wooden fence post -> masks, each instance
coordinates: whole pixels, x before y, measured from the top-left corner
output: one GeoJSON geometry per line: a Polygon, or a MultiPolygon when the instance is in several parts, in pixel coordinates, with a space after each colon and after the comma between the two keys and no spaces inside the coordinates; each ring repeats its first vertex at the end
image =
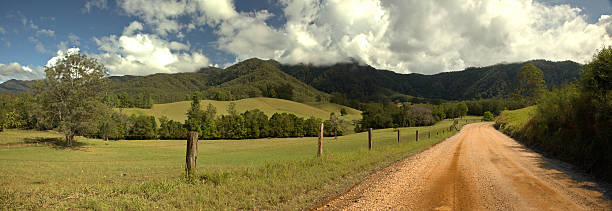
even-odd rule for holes
{"type": "Polygon", "coordinates": [[[372,139],[372,128],[369,128],[368,131],[368,143],[369,145],[368,146],[370,151],[372,148],[372,144],[373,146],[372,139]]]}
{"type": "Polygon", "coordinates": [[[428,139],[431,139],[431,131],[429,131],[428,134],[428,139]]]}
{"type": "Polygon", "coordinates": [[[320,123],[320,130],[318,142],[318,154],[316,154],[320,157],[322,155],[323,151],[323,135],[324,127],[324,123],[320,123]]]}
{"type": "Polygon", "coordinates": [[[417,129],[416,131],[416,140],[418,143],[419,139],[419,133],[417,129]]]}
{"type": "Polygon", "coordinates": [[[401,130],[397,129],[397,140],[399,144],[400,142],[400,131],[401,130]]]}
{"type": "Polygon", "coordinates": [[[190,175],[194,173],[197,165],[198,137],[198,132],[196,132],[190,131],[188,135],[187,143],[186,160],[186,170],[188,175],[190,175]]]}

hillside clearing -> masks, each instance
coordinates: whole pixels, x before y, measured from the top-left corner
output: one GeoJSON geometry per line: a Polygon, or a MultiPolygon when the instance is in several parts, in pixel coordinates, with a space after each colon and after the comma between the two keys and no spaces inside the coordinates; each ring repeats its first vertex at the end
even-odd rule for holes
{"type": "MultiPolygon", "coordinates": [[[[236,103],[236,110],[240,113],[249,110],[258,109],[265,113],[269,118],[275,113],[292,113],[299,117],[308,118],[313,117],[325,120],[330,119],[330,113],[334,112],[339,115],[342,108],[345,108],[348,114],[340,118],[345,121],[345,125],[349,126],[353,120],[357,120],[361,119],[361,111],[349,107],[331,103],[311,102],[313,103],[301,103],[287,100],[272,98],[250,98],[233,101],[200,100],[201,109],[205,110],[209,103],[216,107],[218,116],[228,114],[227,110],[231,102],[236,103]]],[[[131,108],[124,108],[118,109],[120,112],[129,115],[144,115],[153,116],[157,119],[164,116],[171,120],[183,122],[187,119],[186,114],[191,105],[191,101],[182,101],[180,102],[161,104],[154,104],[151,109],[131,108]]],[[[347,129],[352,133],[352,127],[347,129]]]]}

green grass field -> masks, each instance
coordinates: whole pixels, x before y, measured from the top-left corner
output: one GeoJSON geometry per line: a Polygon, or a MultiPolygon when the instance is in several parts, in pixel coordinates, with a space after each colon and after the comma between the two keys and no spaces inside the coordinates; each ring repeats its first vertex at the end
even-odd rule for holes
{"type": "MultiPolygon", "coordinates": [[[[77,137],[77,148],[67,149],[60,146],[63,142],[61,134],[50,132],[10,130],[0,133],[0,209],[65,209],[69,208],[90,209],[202,209],[207,210],[230,209],[306,209],[343,190],[373,171],[425,148],[453,134],[440,132],[448,128],[452,121],[447,119],[431,127],[401,128],[402,142],[397,144],[396,133],[391,129],[374,130],[374,150],[367,150],[367,133],[353,134],[324,140],[324,157],[316,157],[317,138],[304,138],[200,141],[197,172],[194,178],[186,179],[184,174],[185,152],[185,140],[106,141],[77,137]],[[415,143],[415,129],[420,131],[421,141],[415,143]],[[428,132],[432,132],[432,139],[427,138],[428,132]]],[[[460,123],[479,121],[481,117],[468,117],[460,123]]]]}
{"type": "Polygon", "coordinates": [[[496,127],[503,132],[512,136],[516,132],[523,128],[528,121],[532,118],[536,110],[536,106],[532,106],[524,108],[515,110],[505,110],[497,117],[496,122],[496,127]]]}
{"type": "MultiPolygon", "coordinates": [[[[206,109],[209,103],[216,107],[217,111],[217,115],[226,115],[230,102],[236,103],[236,110],[241,113],[247,110],[258,109],[270,117],[275,113],[292,113],[300,117],[306,118],[313,117],[324,119],[329,119],[329,115],[332,111],[339,115],[341,108],[346,108],[348,115],[342,118],[349,120],[361,119],[361,112],[353,108],[331,103],[301,103],[287,100],[272,98],[251,98],[232,101],[225,101],[203,100],[200,102],[202,109],[206,109]]],[[[191,105],[191,101],[182,101],[180,102],[161,104],[154,104],[151,109],[128,108],[120,109],[120,111],[128,115],[134,114],[141,115],[151,115],[157,117],[165,116],[172,120],[183,122],[187,119],[186,114],[191,105]]]]}

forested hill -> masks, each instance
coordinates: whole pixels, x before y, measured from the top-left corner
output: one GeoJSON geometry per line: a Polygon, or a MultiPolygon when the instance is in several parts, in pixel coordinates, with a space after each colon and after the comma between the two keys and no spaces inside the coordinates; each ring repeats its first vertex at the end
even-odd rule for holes
{"type": "Polygon", "coordinates": [[[321,92],[285,73],[279,69],[276,62],[257,59],[248,59],[225,69],[211,68],[202,68],[196,73],[157,74],[146,76],[125,76],[111,77],[113,93],[126,93],[130,96],[138,96],[144,93],[151,96],[156,103],[167,103],[185,100],[187,96],[194,92],[201,92],[203,99],[222,100],[234,100],[255,97],[270,97],[305,102],[315,101],[321,98],[327,98],[328,94],[321,92]]]}
{"type": "MultiPolygon", "coordinates": [[[[508,95],[515,89],[514,85],[518,78],[517,73],[524,64],[531,63],[544,71],[544,79],[549,87],[557,87],[578,78],[581,65],[571,61],[555,62],[536,60],[521,63],[501,64],[486,67],[468,68],[462,71],[446,72],[433,75],[411,74],[400,74],[385,70],[378,70],[370,66],[354,63],[341,63],[329,66],[297,65],[284,65],[272,60],[248,59],[224,69],[214,68],[203,68],[193,73],[157,74],[145,76],[114,76],[109,78],[113,81],[111,91],[121,98],[150,98],[156,103],[165,103],[185,100],[186,96],[196,91],[202,92],[204,99],[221,100],[234,100],[253,97],[268,97],[288,99],[296,101],[315,101],[329,97],[328,93],[340,93],[351,99],[361,101],[377,101],[387,98],[406,100],[411,96],[433,99],[455,100],[488,98],[508,95]]],[[[29,91],[26,81],[10,80],[0,85],[0,93],[29,91]]]]}
{"type": "Polygon", "coordinates": [[[4,82],[5,83],[0,84],[0,94],[3,93],[16,93],[29,92],[31,88],[27,85],[31,83],[31,81],[25,81],[13,79],[9,80],[4,82]]]}
{"type": "Polygon", "coordinates": [[[297,65],[281,65],[282,70],[302,81],[320,90],[330,93],[336,92],[345,94],[348,98],[362,101],[377,100],[387,97],[405,95],[433,99],[458,100],[488,98],[507,95],[515,89],[514,83],[518,80],[517,73],[523,65],[530,63],[542,69],[548,87],[558,87],[565,83],[573,81],[578,78],[581,65],[572,61],[554,62],[542,60],[534,60],[527,62],[495,65],[486,67],[468,68],[462,71],[446,72],[433,75],[413,74],[401,74],[385,70],[378,70],[370,66],[359,65],[358,63],[342,63],[329,66],[297,65]]]}

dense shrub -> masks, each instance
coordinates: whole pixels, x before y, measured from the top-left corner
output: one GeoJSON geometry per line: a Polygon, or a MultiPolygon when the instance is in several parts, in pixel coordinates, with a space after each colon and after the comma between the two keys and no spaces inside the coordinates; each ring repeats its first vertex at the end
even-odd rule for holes
{"type": "Polygon", "coordinates": [[[486,111],[485,113],[484,111],[483,117],[483,121],[492,121],[494,120],[494,116],[490,111],[486,111]]]}

